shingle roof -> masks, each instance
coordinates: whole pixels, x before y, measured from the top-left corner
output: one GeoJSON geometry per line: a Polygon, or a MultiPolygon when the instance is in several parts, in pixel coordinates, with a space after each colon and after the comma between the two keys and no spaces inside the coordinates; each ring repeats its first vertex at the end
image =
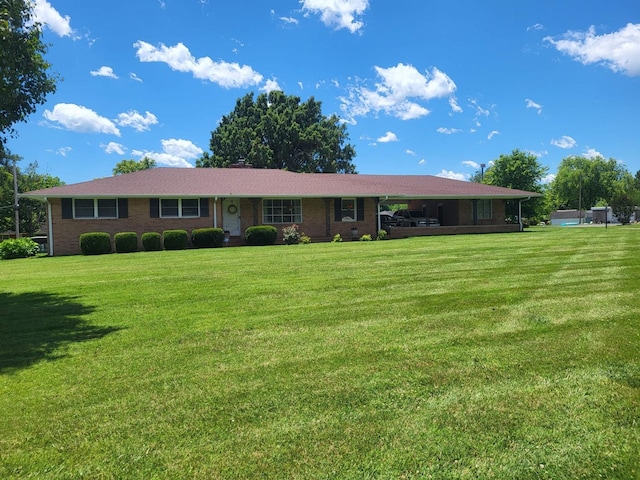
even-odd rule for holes
{"type": "Polygon", "coordinates": [[[387,197],[395,199],[410,198],[523,198],[541,195],[536,193],[426,175],[384,175],[297,173],[274,169],[166,168],[155,168],[128,174],[103,178],[85,182],[23,193],[22,196],[34,198],[91,197],[258,197],[387,197]]]}

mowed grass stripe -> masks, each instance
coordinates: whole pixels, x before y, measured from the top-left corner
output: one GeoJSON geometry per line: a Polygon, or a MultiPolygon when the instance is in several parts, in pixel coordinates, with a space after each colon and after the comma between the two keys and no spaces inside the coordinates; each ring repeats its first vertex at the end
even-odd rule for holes
{"type": "Polygon", "coordinates": [[[95,257],[45,258],[0,262],[0,410],[0,477],[8,478],[472,478],[634,478],[638,476],[640,382],[638,313],[634,303],[640,266],[636,253],[640,238],[638,227],[537,229],[522,234],[418,238],[394,241],[144,253],[95,257]]]}

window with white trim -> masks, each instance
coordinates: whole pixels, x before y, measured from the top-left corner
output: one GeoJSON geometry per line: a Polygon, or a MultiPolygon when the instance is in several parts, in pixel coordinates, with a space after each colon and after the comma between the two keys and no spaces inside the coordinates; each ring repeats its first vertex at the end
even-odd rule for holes
{"type": "Polygon", "coordinates": [[[160,217],[166,218],[200,217],[200,203],[198,198],[176,199],[160,199],[160,217]]]}
{"type": "Polygon", "coordinates": [[[342,221],[357,221],[357,204],[355,198],[341,198],[341,217],[340,217],[342,221]]]}
{"type": "Polygon", "coordinates": [[[301,199],[263,199],[263,224],[302,223],[302,203],[301,199]]]}
{"type": "Polygon", "coordinates": [[[110,218],[118,218],[118,203],[116,199],[88,199],[78,198],[80,199],[75,199],[73,204],[74,212],[73,217],[77,219],[110,218]]]}
{"type": "Polygon", "coordinates": [[[493,218],[492,213],[492,200],[490,199],[477,200],[477,218],[481,220],[488,220],[493,218]]]}

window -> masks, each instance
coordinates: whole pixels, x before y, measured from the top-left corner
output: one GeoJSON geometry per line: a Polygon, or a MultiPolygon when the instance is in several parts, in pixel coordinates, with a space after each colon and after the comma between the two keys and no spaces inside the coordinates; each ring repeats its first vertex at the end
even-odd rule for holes
{"type": "Polygon", "coordinates": [[[489,200],[478,200],[477,205],[477,218],[487,220],[492,218],[492,200],[488,199],[489,200]]]}
{"type": "Polygon", "coordinates": [[[200,213],[199,208],[200,204],[199,199],[195,198],[196,199],[160,199],[160,217],[199,217],[200,213]]]}
{"type": "Polygon", "coordinates": [[[183,199],[181,202],[182,210],[182,215],[180,216],[187,217],[199,217],[199,199],[183,199]]]}
{"type": "Polygon", "coordinates": [[[98,199],[97,204],[98,218],[118,218],[117,204],[115,199],[98,199]]]}
{"type": "Polygon", "coordinates": [[[356,221],[357,219],[356,202],[356,198],[342,198],[341,201],[341,217],[340,217],[342,221],[356,221]]]}
{"type": "Polygon", "coordinates": [[[103,218],[118,218],[118,203],[116,199],[74,199],[74,218],[80,219],[103,218]]]}
{"type": "Polygon", "coordinates": [[[302,208],[301,199],[263,199],[263,224],[294,223],[302,223],[302,208]]]}

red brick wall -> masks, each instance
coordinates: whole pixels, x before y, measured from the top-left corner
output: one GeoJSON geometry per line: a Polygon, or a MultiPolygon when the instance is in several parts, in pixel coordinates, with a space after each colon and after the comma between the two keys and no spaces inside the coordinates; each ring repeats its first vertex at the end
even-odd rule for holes
{"type": "MultiPolygon", "coordinates": [[[[303,233],[318,241],[331,239],[337,232],[345,239],[352,238],[351,227],[357,227],[359,236],[367,234],[375,235],[377,231],[376,214],[377,210],[374,199],[364,199],[364,221],[349,222],[335,221],[334,214],[334,199],[308,198],[302,198],[302,222],[298,223],[299,233],[303,233]],[[330,220],[327,229],[327,218],[330,220]]],[[[243,199],[241,203],[242,219],[242,231],[253,225],[254,216],[253,203],[248,199],[243,199]]],[[[258,224],[262,224],[262,201],[255,203],[257,210],[258,224]]],[[[278,242],[282,241],[282,228],[291,224],[272,224],[278,231],[278,242]]]]}
{"type": "Polygon", "coordinates": [[[61,199],[51,199],[53,238],[53,255],[69,255],[80,254],[79,238],[82,233],[91,232],[105,232],[111,234],[113,243],[113,235],[120,232],[134,232],[138,233],[139,248],[142,249],[141,240],[142,234],[146,232],[156,232],[161,233],[165,230],[174,229],[184,229],[190,234],[193,229],[213,226],[213,201],[209,200],[210,217],[192,218],[150,218],[149,203],[149,198],[129,198],[128,203],[128,218],[114,219],[62,219],[61,199]]]}
{"type": "MultiPolygon", "coordinates": [[[[141,237],[144,232],[161,232],[171,229],[184,229],[190,234],[193,229],[214,226],[214,199],[209,199],[209,217],[193,218],[150,218],[148,198],[129,198],[128,203],[128,219],[62,219],[61,199],[51,199],[53,238],[53,255],[67,255],[80,254],[79,238],[82,233],[98,231],[108,233],[113,237],[118,232],[137,232],[139,241],[139,248],[142,249],[141,237]]],[[[302,198],[302,221],[298,224],[300,232],[312,237],[312,241],[328,241],[338,232],[346,241],[352,238],[351,227],[358,228],[358,237],[364,234],[375,236],[377,232],[376,208],[375,199],[367,198],[364,202],[364,220],[352,222],[336,221],[334,217],[334,199],[302,198]]],[[[421,201],[426,204],[429,216],[437,217],[439,204],[443,210],[443,226],[473,225],[472,200],[451,200],[437,201],[421,201]]],[[[241,215],[242,232],[254,224],[255,217],[259,226],[262,221],[262,202],[249,199],[240,199],[241,215]]],[[[477,225],[504,225],[505,202],[501,200],[493,200],[493,220],[479,220],[477,225]]],[[[219,199],[216,203],[217,211],[217,226],[222,228],[222,203],[219,199]]],[[[282,242],[282,228],[289,224],[275,224],[278,234],[278,243],[282,242]]],[[[241,234],[241,238],[232,239],[232,245],[245,244],[241,234]]],[[[430,234],[436,233],[430,229],[430,234]]]]}

